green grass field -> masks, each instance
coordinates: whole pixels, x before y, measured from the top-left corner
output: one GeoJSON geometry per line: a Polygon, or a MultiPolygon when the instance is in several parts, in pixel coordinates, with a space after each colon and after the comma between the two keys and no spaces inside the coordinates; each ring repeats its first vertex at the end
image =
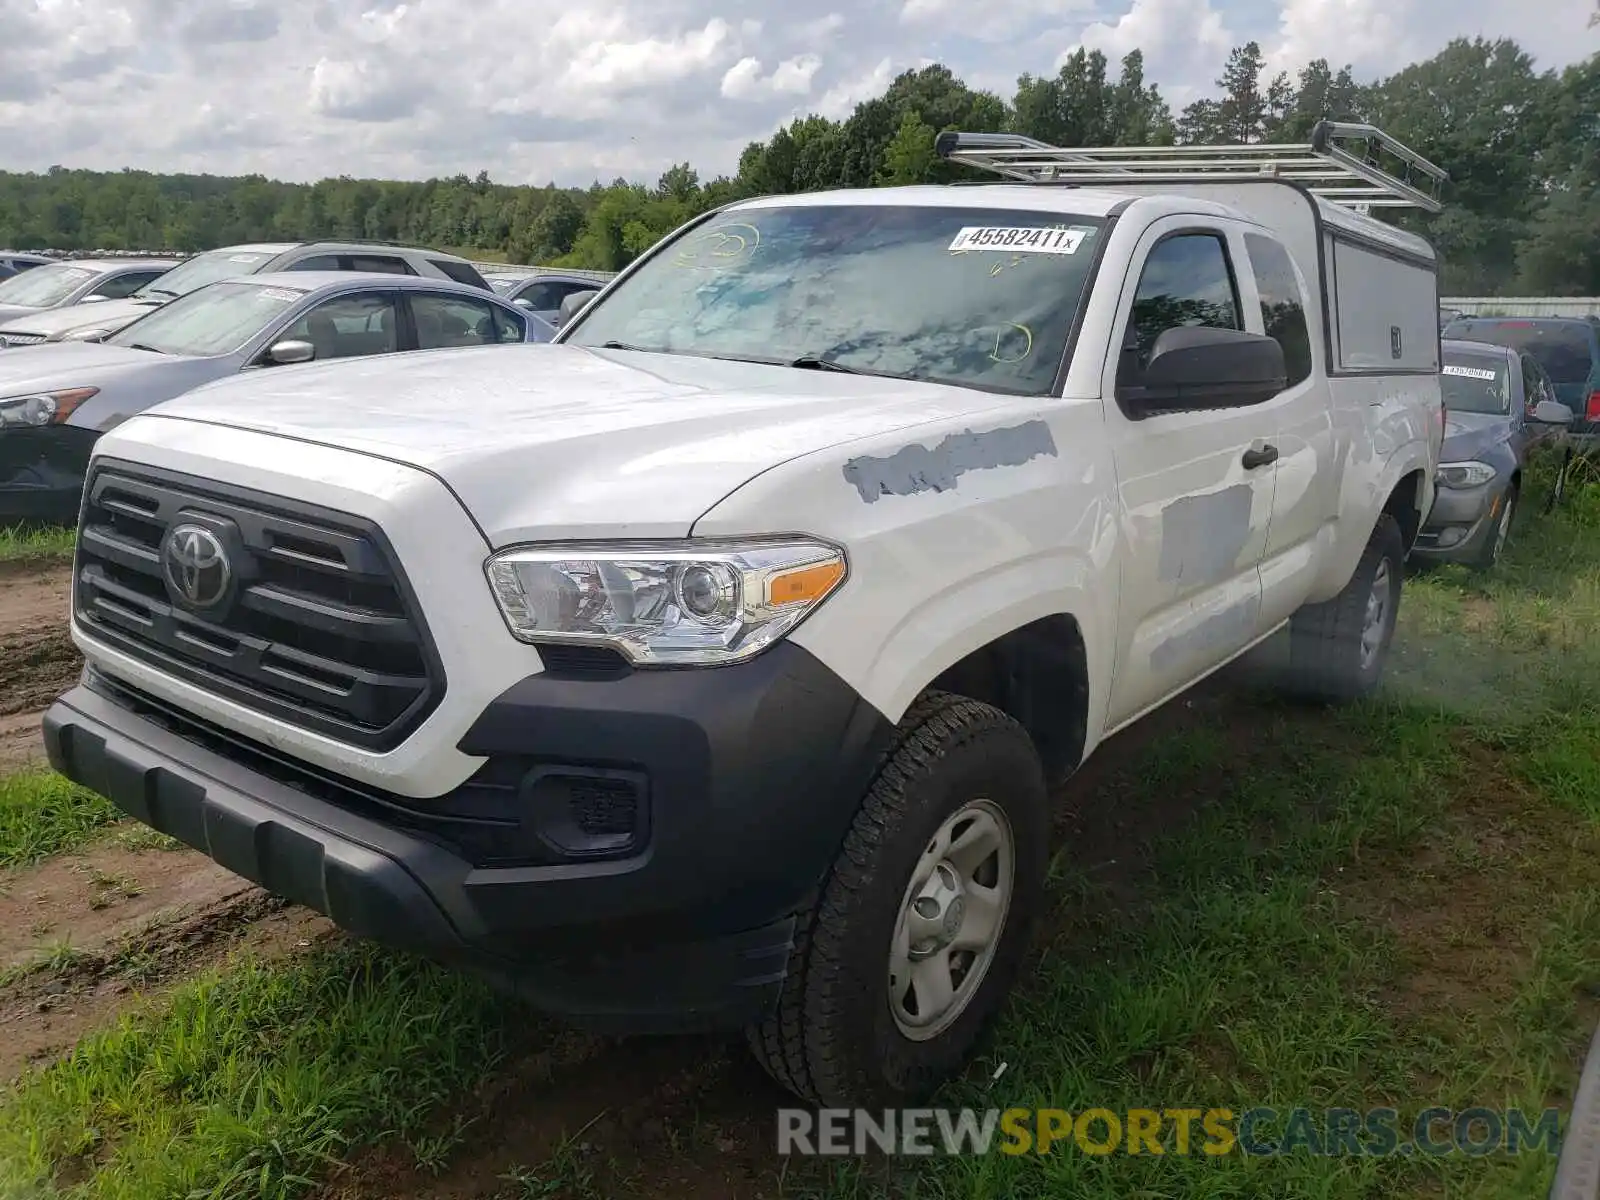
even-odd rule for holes
{"type": "MultiPolygon", "coordinates": [[[[1584,494],[1549,518],[1527,503],[1506,563],[1488,580],[1447,568],[1409,580],[1390,680],[1380,701],[1332,713],[1249,696],[1194,703],[1132,752],[1070,786],[1054,867],[1056,904],[1024,986],[969,1079],[945,1089],[940,1106],[1131,1109],[1395,1108],[1402,1140],[1427,1106],[1543,1109],[1566,1104],[1600,1004],[1600,494],[1584,494]]],[[[0,1100],[0,1198],[286,1197],[303,1194],[338,1161],[376,1143],[416,1175],[383,1194],[425,1195],[432,1174],[506,1147],[463,1128],[463,1101],[552,1037],[523,1011],[448,973],[374,950],[337,945],[288,964],[242,963],[194,981],[82,1044],[72,1058],[16,1083],[0,1100]]],[[[1546,1154],[1327,1157],[1323,1155],[1086,1154],[1067,1140],[1046,1154],[784,1162],[771,1152],[772,1114],[760,1111],[760,1143],[742,1147],[766,1196],[1063,1197],[1531,1197],[1547,1191],[1554,1160],[1546,1154]]],[[[659,1184],[694,1140],[689,1120],[668,1115],[666,1140],[643,1152],[607,1116],[549,1096],[592,1152],[579,1163],[573,1141],[529,1158],[505,1179],[503,1197],[677,1195],[659,1184]]]]}
{"type": "Polygon", "coordinates": [[[0,562],[13,562],[34,559],[66,558],[71,555],[75,542],[75,531],[67,528],[46,526],[13,526],[0,529],[0,562]]]}

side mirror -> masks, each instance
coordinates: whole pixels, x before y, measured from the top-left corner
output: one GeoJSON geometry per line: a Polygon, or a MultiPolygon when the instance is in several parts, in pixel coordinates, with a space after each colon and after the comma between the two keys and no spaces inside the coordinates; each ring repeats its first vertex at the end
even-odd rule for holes
{"type": "Polygon", "coordinates": [[[563,299],[558,310],[557,325],[565,325],[570,319],[578,314],[597,294],[597,290],[586,290],[571,293],[563,299]]]}
{"type": "Polygon", "coordinates": [[[272,345],[265,356],[268,362],[279,365],[287,365],[307,362],[314,359],[316,353],[314,345],[308,341],[295,339],[282,341],[272,345]]]}
{"type": "Polygon", "coordinates": [[[92,294],[82,298],[81,303],[87,303],[107,300],[111,298],[102,294],[92,294]]]}
{"type": "Polygon", "coordinates": [[[1140,417],[1154,411],[1237,407],[1266,401],[1288,387],[1284,350],[1275,338],[1246,332],[1203,326],[1177,326],[1166,330],[1158,336],[1145,369],[1117,389],[1117,398],[1140,417]]]}
{"type": "Polygon", "coordinates": [[[1545,400],[1536,404],[1531,414],[1531,420],[1539,424],[1560,425],[1569,425],[1576,419],[1572,409],[1559,401],[1545,400]]]}
{"type": "Polygon", "coordinates": [[[534,310],[534,306],[531,301],[526,297],[518,297],[512,302],[515,306],[530,312],[534,310]]]}

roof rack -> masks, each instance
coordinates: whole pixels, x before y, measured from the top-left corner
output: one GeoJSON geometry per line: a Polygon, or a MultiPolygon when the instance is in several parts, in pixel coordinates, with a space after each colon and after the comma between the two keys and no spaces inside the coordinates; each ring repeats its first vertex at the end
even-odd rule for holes
{"type": "Polygon", "coordinates": [[[1308,144],[1213,145],[1061,148],[1015,134],[944,131],[937,135],[935,148],[940,157],[1024,182],[1115,187],[1116,182],[1185,184],[1222,183],[1271,178],[1293,183],[1324,199],[1360,210],[1375,207],[1441,210],[1441,189],[1449,177],[1443,169],[1371,125],[1319,121],[1308,144]]]}

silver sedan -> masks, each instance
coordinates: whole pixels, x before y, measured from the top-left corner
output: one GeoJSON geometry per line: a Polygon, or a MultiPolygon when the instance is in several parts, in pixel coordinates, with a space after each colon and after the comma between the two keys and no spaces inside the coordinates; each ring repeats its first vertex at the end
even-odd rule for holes
{"type": "Polygon", "coordinates": [[[0,282],[0,324],[47,310],[103,301],[124,299],[179,264],[179,259],[142,258],[138,259],[86,259],[66,260],[35,268],[0,282]]]}
{"type": "Polygon", "coordinates": [[[199,386],[237,373],[323,360],[430,349],[549,341],[551,325],[482,289],[446,281],[376,273],[287,271],[233,278],[209,284],[157,308],[101,342],[68,342],[9,349],[0,354],[0,526],[23,520],[72,523],[76,518],[87,459],[97,436],[128,417],[199,386]]]}

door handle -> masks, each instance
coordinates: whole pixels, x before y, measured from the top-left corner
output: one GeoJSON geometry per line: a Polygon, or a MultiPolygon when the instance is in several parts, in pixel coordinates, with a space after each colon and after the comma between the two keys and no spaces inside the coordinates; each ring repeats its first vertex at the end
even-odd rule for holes
{"type": "Polygon", "coordinates": [[[1269,443],[1258,449],[1252,448],[1245,451],[1242,457],[1242,464],[1246,470],[1252,470],[1275,462],[1279,455],[1278,449],[1269,443]]]}

